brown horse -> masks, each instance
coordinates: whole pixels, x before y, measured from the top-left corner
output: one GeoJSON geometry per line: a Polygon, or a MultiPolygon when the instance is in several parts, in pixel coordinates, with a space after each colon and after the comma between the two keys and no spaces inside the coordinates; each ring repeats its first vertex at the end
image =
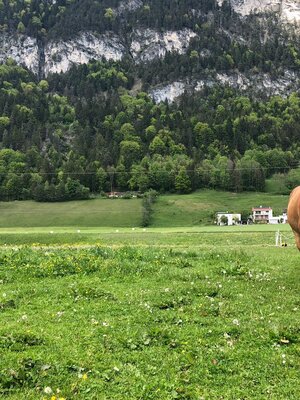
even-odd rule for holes
{"type": "Polygon", "coordinates": [[[288,218],[288,222],[292,229],[294,234],[297,248],[300,250],[300,186],[298,186],[291,192],[288,205],[287,212],[288,218]]]}

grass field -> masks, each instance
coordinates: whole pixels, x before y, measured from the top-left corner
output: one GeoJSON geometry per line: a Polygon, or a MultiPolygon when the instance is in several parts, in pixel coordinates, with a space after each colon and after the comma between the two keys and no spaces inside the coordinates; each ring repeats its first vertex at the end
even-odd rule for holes
{"type": "MultiPolygon", "coordinates": [[[[30,239],[55,235],[37,228],[27,233],[28,241],[26,246],[8,246],[0,251],[0,396],[8,400],[25,399],[211,399],[298,399],[300,390],[298,375],[300,366],[299,291],[299,254],[291,240],[288,247],[276,248],[274,244],[274,228],[266,226],[245,226],[238,229],[210,227],[135,230],[95,229],[85,230],[86,240],[74,247],[64,243],[65,239],[78,233],[62,229],[54,246],[30,245],[30,239]]],[[[14,233],[15,243],[19,243],[25,232],[14,233]]],[[[286,229],[283,233],[291,239],[291,233],[286,229]]]]}
{"type": "Polygon", "coordinates": [[[213,247],[217,245],[236,247],[244,245],[253,246],[273,246],[275,243],[275,234],[279,227],[284,241],[290,246],[294,246],[294,239],[289,225],[284,224],[282,225],[261,225],[221,227],[217,226],[187,227],[153,228],[83,228],[79,230],[68,227],[57,227],[50,231],[49,228],[5,228],[0,230],[0,246],[28,245],[38,247],[41,245],[51,245],[61,247],[65,247],[70,245],[79,247],[93,245],[118,246],[152,246],[159,247],[163,246],[174,247],[213,247]],[[214,240],[210,240],[213,236],[214,240]]]}
{"type": "Polygon", "coordinates": [[[74,201],[58,203],[41,203],[29,201],[0,202],[0,228],[5,227],[78,227],[84,226],[89,227],[108,226],[112,227],[137,226],[141,223],[141,218],[142,212],[140,199],[119,199],[115,200],[111,199],[93,199],[91,200],[74,201]]]}
{"type": "Polygon", "coordinates": [[[182,196],[176,195],[160,196],[154,207],[154,212],[152,226],[162,227],[167,226],[188,226],[208,224],[212,224],[216,212],[220,211],[239,212],[248,211],[250,215],[252,207],[262,205],[271,206],[275,215],[281,214],[283,209],[287,207],[288,195],[274,195],[266,193],[235,193],[207,190],[203,190],[191,194],[182,196]]]}
{"type": "MultiPolygon", "coordinates": [[[[94,199],[83,201],[76,201],[61,203],[39,203],[31,201],[0,202],[0,228],[39,227],[64,227],[82,228],[87,227],[140,227],[142,220],[142,205],[140,199],[94,199]]],[[[267,205],[272,207],[275,215],[281,215],[283,208],[287,208],[288,196],[263,193],[233,193],[208,190],[203,190],[187,195],[161,195],[154,205],[151,226],[156,227],[200,226],[213,224],[214,216],[217,211],[229,211],[239,212],[246,211],[250,213],[252,206],[267,205]]]]}
{"type": "Polygon", "coordinates": [[[162,196],[155,205],[153,224],[150,228],[139,228],[140,203],[129,200],[100,200],[59,204],[1,203],[0,239],[0,398],[11,400],[74,400],[171,400],[175,399],[188,400],[298,400],[300,391],[299,371],[300,365],[300,344],[299,255],[288,225],[260,225],[229,227],[206,225],[207,206],[225,209],[245,208],[260,204],[267,204],[280,210],[286,206],[287,197],[277,196],[248,198],[207,191],[187,196],[162,196]],[[116,206],[112,225],[86,224],[92,214],[83,214],[80,226],[77,214],[78,210],[103,209],[106,204],[108,208],[116,206]],[[275,233],[279,228],[288,247],[275,247],[275,233]],[[7,215],[12,215],[17,208],[19,213],[7,223],[7,215]],[[128,216],[118,215],[120,203],[128,216]],[[42,221],[35,221],[34,211],[38,211],[42,221]],[[134,225],[130,212],[135,206],[134,225]],[[196,216],[205,224],[194,223],[196,216]]]}

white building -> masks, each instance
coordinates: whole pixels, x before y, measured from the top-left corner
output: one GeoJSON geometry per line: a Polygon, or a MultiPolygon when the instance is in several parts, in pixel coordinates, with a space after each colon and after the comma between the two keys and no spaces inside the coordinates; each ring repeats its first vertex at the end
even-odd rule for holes
{"type": "Polygon", "coordinates": [[[252,210],[252,214],[253,222],[264,223],[274,224],[283,223],[287,223],[287,215],[285,211],[284,211],[282,215],[277,216],[273,216],[273,211],[271,207],[265,207],[262,206],[258,207],[253,207],[252,210]]]}
{"type": "Polygon", "coordinates": [[[272,224],[288,223],[287,222],[287,214],[285,213],[281,214],[283,215],[275,216],[269,219],[269,223],[272,224]]]}
{"type": "Polygon", "coordinates": [[[216,219],[217,225],[236,225],[241,223],[241,214],[235,213],[221,212],[217,212],[216,215],[216,219]],[[221,220],[225,220],[227,217],[227,223],[226,223],[221,220]],[[223,217],[225,218],[222,218],[223,217]]]}
{"type": "Polygon", "coordinates": [[[252,219],[255,224],[255,222],[262,223],[269,223],[269,220],[273,218],[273,211],[271,207],[266,207],[260,206],[258,207],[253,207],[252,210],[252,219]]]}

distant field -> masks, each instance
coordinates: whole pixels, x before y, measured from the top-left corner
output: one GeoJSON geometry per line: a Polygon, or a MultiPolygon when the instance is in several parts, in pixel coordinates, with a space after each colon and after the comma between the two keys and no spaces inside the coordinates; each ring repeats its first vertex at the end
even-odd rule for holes
{"type": "Polygon", "coordinates": [[[294,239],[290,228],[288,224],[282,225],[246,225],[230,227],[209,226],[157,228],[90,228],[75,229],[72,227],[57,227],[49,229],[49,227],[23,228],[4,228],[0,229],[0,246],[15,245],[43,245],[66,246],[70,245],[81,246],[99,245],[116,246],[153,246],[158,247],[167,246],[175,248],[192,246],[195,247],[204,247],[225,246],[238,248],[245,245],[250,246],[274,246],[275,242],[275,232],[279,229],[283,236],[283,240],[290,246],[294,246],[294,239]]]}
{"type": "Polygon", "coordinates": [[[140,199],[94,199],[88,200],[54,203],[40,203],[28,201],[0,202],[0,228],[7,227],[79,227],[84,226],[95,227],[99,226],[124,227],[137,226],[140,224],[142,212],[140,199]]]}
{"type": "MultiPolygon", "coordinates": [[[[45,227],[53,228],[58,227],[74,227],[74,229],[85,227],[141,227],[142,215],[142,205],[140,199],[93,199],[93,200],[58,203],[38,203],[31,201],[0,202],[0,228],[45,227]]],[[[216,211],[230,211],[239,212],[246,211],[250,213],[253,206],[262,205],[272,206],[275,214],[280,214],[287,205],[288,195],[275,195],[263,193],[243,193],[239,194],[209,190],[202,190],[188,195],[161,195],[153,206],[152,227],[186,227],[212,225],[216,211]]]]}

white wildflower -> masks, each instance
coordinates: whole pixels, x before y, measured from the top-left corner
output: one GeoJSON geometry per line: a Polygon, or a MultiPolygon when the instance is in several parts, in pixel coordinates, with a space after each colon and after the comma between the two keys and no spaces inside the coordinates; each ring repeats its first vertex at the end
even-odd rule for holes
{"type": "Polygon", "coordinates": [[[63,311],[58,311],[56,315],[58,318],[62,317],[64,313],[63,311]]]}
{"type": "Polygon", "coordinates": [[[44,393],[49,395],[53,393],[52,389],[50,389],[52,388],[48,386],[44,388],[44,393]]]}

